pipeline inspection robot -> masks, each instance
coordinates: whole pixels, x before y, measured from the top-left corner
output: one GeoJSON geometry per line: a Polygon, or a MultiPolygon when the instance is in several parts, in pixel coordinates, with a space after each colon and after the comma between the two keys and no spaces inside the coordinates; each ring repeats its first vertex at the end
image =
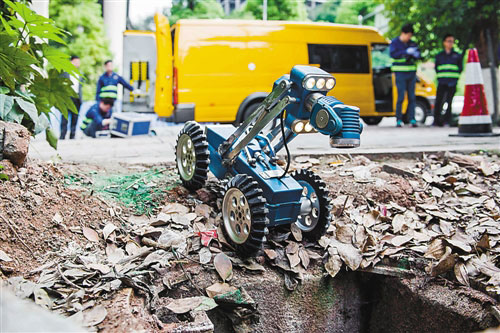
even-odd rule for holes
{"type": "Polygon", "coordinates": [[[183,186],[193,191],[204,186],[209,169],[219,180],[228,179],[222,203],[223,230],[228,241],[242,255],[251,256],[261,249],[268,233],[268,228],[295,223],[305,237],[316,241],[326,232],[331,220],[331,204],[327,187],[320,177],[309,170],[299,170],[289,174],[290,154],[287,144],[299,134],[319,133],[330,136],[330,146],[338,148],[353,148],[359,146],[362,127],[359,118],[359,108],[347,105],[327,94],[336,84],[335,77],[316,67],[298,65],[293,67],[289,75],[284,75],[274,82],[272,91],[252,114],[237,128],[231,125],[211,125],[204,128],[194,121],[187,122],[178,135],[176,147],[176,164],[183,186]],[[287,155],[287,163],[284,169],[278,165],[278,152],[285,148],[287,155]],[[272,123],[276,118],[280,125],[269,128],[268,124],[272,123]]]}

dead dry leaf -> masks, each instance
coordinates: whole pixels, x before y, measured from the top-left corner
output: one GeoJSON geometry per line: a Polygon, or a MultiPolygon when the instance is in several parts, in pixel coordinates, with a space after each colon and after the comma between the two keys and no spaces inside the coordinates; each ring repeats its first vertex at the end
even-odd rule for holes
{"type": "Polygon", "coordinates": [[[220,283],[218,282],[210,286],[205,289],[208,296],[212,298],[217,295],[224,294],[231,292],[234,292],[238,289],[226,283],[220,283]]]}
{"type": "Polygon", "coordinates": [[[290,229],[295,240],[299,242],[303,241],[302,240],[302,232],[298,226],[294,223],[292,223],[290,229]]]}
{"type": "Polygon", "coordinates": [[[305,269],[307,269],[310,263],[310,259],[308,253],[305,249],[301,247],[298,252],[298,254],[300,258],[302,264],[305,269]]]}
{"type": "Polygon", "coordinates": [[[458,282],[466,286],[470,286],[469,277],[467,271],[466,265],[462,262],[457,262],[454,268],[454,272],[458,282]]]}
{"type": "Polygon", "coordinates": [[[59,212],[56,212],[53,217],[52,220],[53,223],[58,225],[63,223],[63,218],[59,212]]]}
{"type": "MultiPolygon", "coordinates": [[[[484,249],[490,249],[490,244],[489,237],[487,233],[484,233],[480,239],[477,244],[477,247],[484,249]]],[[[1,260],[1,256],[0,258],[1,260]]]]}
{"type": "Polygon", "coordinates": [[[440,220],[439,222],[439,226],[441,231],[445,236],[449,237],[454,233],[455,229],[451,223],[444,220],[440,220]]]}
{"type": "Polygon", "coordinates": [[[289,243],[286,248],[286,253],[289,254],[294,254],[298,252],[299,246],[297,243],[293,242],[289,242],[289,243]]]}
{"type": "Polygon", "coordinates": [[[432,196],[437,198],[441,198],[443,196],[443,192],[438,188],[436,187],[432,187],[431,192],[432,196]]]}
{"type": "Polygon", "coordinates": [[[189,208],[181,204],[177,203],[169,203],[162,208],[162,212],[166,213],[167,214],[179,214],[184,215],[188,213],[189,213],[189,208]]]}
{"type": "Polygon", "coordinates": [[[482,160],[479,168],[486,177],[493,175],[495,172],[494,170],[488,162],[484,160],[482,160]]]}
{"type": "Polygon", "coordinates": [[[470,184],[468,184],[465,188],[465,189],[474,194],[481,194],[485,192],[486,191],[482,189],[477,186],[470,184]]]}
{"type": "Polygon", "coordinates": [[[193,310],[207,311],[217,306],[217,304],[211,298],[202,296],[196,297],[189,297],[175,300],[171,302],[167,305],[167,309],[177,314],[181,314],[189,312],[193,310]]]}
{"type": "Polygon", "coordinates": [[[231,261],[228,256],[221,252],[216,255],[214,259],[214,265],[219,275],[222,279],[224,281],[229,280],[232,274],[232,265],[231,261]]]}
{"type": "Polygon", "coordinates": [[[452,254],[452,251],[450,247],[446,247],[445,252],[445,253],[441,259],[435,264],[430,263],[432,265],[430,269],[430,275],[435,277],[436,276],[443,274],[453,269],[455,265],[457,256],[456,254],[452,254]]]}
{"type": "Polygon", "coordinates": [[[202,247],[200,250],[199,255],[200,263],[204,264],[208,264],[211,261],[212,255],[211,251],[206,247],[202,247]]]}
{"type": "Polygon", "coordinates": [[[403,236],[397,236],[393,238],[390,242],[393,245],[397,247],[399,247],[407,243],[414,238],[411,236],[405,235],[401,235],[403,236]]]}
{"type": "Polygon", "coordinates": [[[373,210],[369,213],[367,213],[363,215],[362,224],[367,228],[369,228],[376,224],[378,222],[380,214],[380,212],[376,210],[373,210]]]}
{"type": "Polygon", "coordinates": [[[444,242],[442,239],[434,239],[430,244],[427,251],[424,255],[425,258],[435,259],[438,260],[442,258],[445,253],[445,249],[444,242]]]}
{"type": "Polygon", "coordinates": [[[99,242],[99,237],[96,231],[88,227],[82,227],[82,232],[85,237],[86,238],[90,241],[95,242],[99,242]]]}
{"type": "Polygon", "coordinates": [[[140,248],[136,243],[132,241],[128,241],[125,246],[125,250],[127,254],[131,256],[136,254],[139,253],[140,249],[140,248]]]}
{"type": "Polygon", "coordinates": [[[342,266],[342,261],[340,257],[341,256],[334,254],[336,255],[330,255],[325,265],[325,268],[328,273],[332,278],[335,277],[340,270],[342,266]]]}
{"type": "Polygon", "coordinates": [[[114,244],[107,244],[106,250],[106,254],[109,262],[113,264],[117,263],[125,257],[125,255],[124,250],[119,248],[114,244]]]}
{"type": "Polygon", "coordinates": [[[336,239],[341,242],[344,243],[351,244],[354,236],[354,232],[352,228],[348,225],[344,225],[346,226],[337,226],[336,233],[336,239]]]}
{"type": "Polygon", "coordinates": [[[153,226],[163,226],[168,224],[171,220],[171,216],[172,215],[161,212],[160,212],[152,222],[150,225],[153,226]]]}
{"type": "Polygon", "coordinates": [[[318,240],[318,244],[325,249],[329,246],[330,242],[330,240],[327,236],[323,236],[318,240]]]}
{"type": "Polygon", "coordinates": [[[362,225],[358,225],[356,228],[354,243],[354,245],[358,248],[362,248],[366,241],[368,236],[366,232],[365,227],[362,225]]]}
{"type": "Polygon", "coordinates": [[[103,264],[96,263],[93,263],[86,265],[87,268],[99,271],[103,274],[106,274],[110,272],[111,270],[112,269],[108,266],[103,264]]]}
{"type": "Polygon", "coordinates": [[[290,267],[292,268],[298,265],[300,262],[299,254],[297,253],[286,253],[286,254],[288,258],[290,263],[290,267]]]}
{"type": "Polygon", "coordinates": [[[103,236],[105,240],[117,229],[117,227],[111,223],[108,223],[103,229],[103,236]]]}
{"type": "Polygon", "coordinates": [[[457,229],[455,233],[451,238],[452,239],[446,239],[447,242],[451,245],[465,252],[469,253],[473,250],[470,244],[473,243],[473,239],[464,233],[459,229],[457,229]]]}
{"type": "Polygon", "coordinates": [[[256,262],[254,258],[250,258],[243,261],[239,264],[239,266],[251,271],[265,272],[265,267],[256,262]]]}
{"type": "Polygon", "coordinates": [[[264,249],[264,251],[267,256],[270,260],[272,260],[276,259],[277,255],[276,251],[272,249],[264,249]]]}
{"type": "Polygon", "coordinates": [[[4,251],[0,250],[0,261],[4,261],[7,262],[13,261],[12,260],[4,251]]]}
{"type": "Polygon", "coordinates": [[[103,321],[106,317],[107,316],[107,312],[106,308],[102,305],[98,305],[89,310],[84,311],[83,314],[83,325],[87,327],[91,327],[97,325],[103,321]]]}
{"type": "Polygon", "coordinates": [[[195,213],[208,219],[210,217],[211,207],[205,204],[200,204],[195,206],[195,213]]]}
{"type": "Polygon", "coordinates": [[[339,255],[346,265],[353,271],[359,268],[359,266],[362,260],[362,255],[360,250],[356,248],[351,244],[346,244],[335,240],[331,240],[330,246],[337,249],[339,255]]]}
{"type": "Polygon", "coordinates": [[[392,225],[394,233],[399,233],[403,231],[406,231],[407,227],[404,215],[400,214],[396,214],[398,215],[395,215],[392,221],[392,225]]]}

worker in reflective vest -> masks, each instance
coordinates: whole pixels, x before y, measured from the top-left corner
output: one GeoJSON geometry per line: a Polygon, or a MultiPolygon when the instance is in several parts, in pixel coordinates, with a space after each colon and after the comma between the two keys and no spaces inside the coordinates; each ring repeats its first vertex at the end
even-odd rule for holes
{"type": "Polygon", "coordinates": [[[128,83],[119,75],[113,71],[113,64],[111,60],[107,60],[104,65],[105,65],[105,73],[101,75],[97,83],[96,98],[97,102],[102,98],[112,98],[116,100],[118,96],[118,84],[122,85],[130,91],[134,91],[134,88],[128,83]]]}
{"type": "Polygon", "coordinates": [[[83,131],[85,135],[95,138],[98,131],[108,130],[111,123],[112,109],[114,102],[114,98],[109,98],[103,97],[98,101],[88,110],[80,128],[83,131]]]}
{"type": "Polygon", "coordinates": [[[435,69],[437,74],[438,86],[436,96],[436,102],[434,112],[434,126],[442,126],[450,123],[451,119],[452,100],[456,91],[457,83],[463,68],[463,60],[461,55],[457,52],[453,50],[455,40],[453,35],[447,34],[443,39],[444,50],[437,54],[435,60],[435,69]],[[444,117],[442,108],[445,102],[448,104],[444,117]]]}
{"type": "Polygon", "coordinates": [[[408,96],[408,107],[407,111],[408,115],[408,119],[412,127],[417,127],[414,117],[416,99],[415,95],[416,73],[416,60],[420,58],[420,52],[416,43],[411,40],[414,32],[413,28],[411,24],[405,24],[402,28],[400,36],[393,39],[390,45],[390,55],[392,59],[392,70],[395,74],[396,79],[397,95],[396,113],[397,121],[397,127],[402,127],[403,123],[402,118],[402,105],[406,91],[408,96]]]}

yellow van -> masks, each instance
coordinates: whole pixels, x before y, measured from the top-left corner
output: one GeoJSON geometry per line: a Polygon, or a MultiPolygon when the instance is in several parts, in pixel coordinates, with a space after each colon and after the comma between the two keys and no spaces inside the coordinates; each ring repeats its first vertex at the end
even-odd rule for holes
{"type": "MultiPolygon", "coordinates": [[[[337,81],[336,87],[330,93],[343,102],[360,107],[362,117],[369,124],[376,124],[385,116],[395,116],[392,97],[393,92],[389,64],[388,69],[381,66],[373,68],[373,52],[383,54],[389,43],[376,29],[364,26],[281,21],[225,20],[180,20],[170,28],[166,17],[156,13],[156,58],[147,61],[148,65],[156,62],[155,81],[149,84],[149,90],[142,95],[132,95],[125,91],[125,109],[133,109],[134,104],[150,105],[160,117],[166,117],[175,122],[182,122],[193,119],[199,122],[239,123],[252,112],[271,90],[273,82],[282,75],[289,72],[294,65],[301,64],[318,66],[334,75],[337,81]]],[[[132,63],[140,63],[134,68],[143,68],[139,53],[144,53],[143,58],[151,57],[151,48],[134,44],[141,35],[128,30],[124,38],[124,73],[126,78],[127,70],[137,78],[139,71],[132,71],[132,63]],[[134,52],[134,58],[130,60],[126,52],[134,52]]],[[[427,101],[430,94],[426,89],[427,82],[419,96],[427,101]]],[[[130,80],[134,85],[138,80],[130,80]]],[[[426,105],[430,109],[431,102],[426,105]]]]}

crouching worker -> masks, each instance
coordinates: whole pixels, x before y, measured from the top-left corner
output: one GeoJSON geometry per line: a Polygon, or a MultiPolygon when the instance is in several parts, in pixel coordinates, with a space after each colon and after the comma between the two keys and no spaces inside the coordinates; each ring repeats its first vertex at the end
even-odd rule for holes
{"type": "Polygon", "coordinates": [[[86,116],[80,128],[81,128],[85,135],[95,138],[96,136],[96,132],[104,130],[108,130],[111,122],[112,108],[114,103],[114,99],[110,98],[102,98],[87,111],[86,116]]]}

